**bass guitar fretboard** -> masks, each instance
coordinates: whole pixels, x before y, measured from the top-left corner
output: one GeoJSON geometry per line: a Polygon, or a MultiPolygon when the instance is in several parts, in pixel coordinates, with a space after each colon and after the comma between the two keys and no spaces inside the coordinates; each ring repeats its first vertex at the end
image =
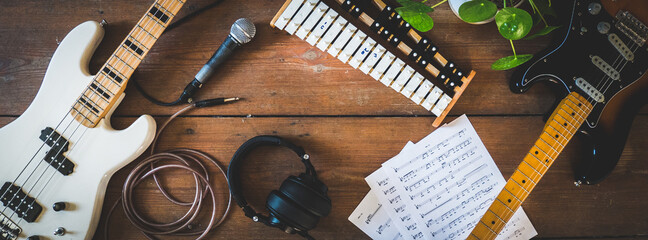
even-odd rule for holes
{"type": "Polygon", "coordinates": [[[473,70],[468,75],[441,55],[437,46],[428,39],[420,36],[394,11],[394,7],[390,6],[379,0],[329,0],[325,1],[315,0],[288,0],[272,21],[271,25],[298,37],[368,75],[405,96],[434,114],[437,118],[433,124],[436,128],[440,124],[476,74],[473,70]],[[372,17],[371,10],[378,13],[372,17]]]}
{"type": "Polygon", "coordinates": [[[93,80],[70,110],[70,114],[74,116],[77,121],[88,127],[95,127],[117,101],[123,92],[130,77],[165,29],[184,4],[185,0],[156,0],[107,61],[101,68],[93,80]]]}

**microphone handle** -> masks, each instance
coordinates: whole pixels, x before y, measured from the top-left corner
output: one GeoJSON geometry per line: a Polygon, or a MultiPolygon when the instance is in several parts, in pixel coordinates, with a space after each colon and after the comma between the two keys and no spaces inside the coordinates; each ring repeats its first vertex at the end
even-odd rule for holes
{"type": "Polygon", "coordinates": [[[203,84],[207,81],[217,67],[226,60],[239,45],[237,41],[233,39],[229,34],[228,36],[222,44],[205,65],[201,69],[195,76],[195,80],[203,84]]]}

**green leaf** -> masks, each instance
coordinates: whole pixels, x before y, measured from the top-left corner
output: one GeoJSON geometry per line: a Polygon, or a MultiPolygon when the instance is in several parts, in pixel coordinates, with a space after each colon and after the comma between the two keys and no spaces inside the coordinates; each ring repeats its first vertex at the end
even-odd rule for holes
{"type": "Polygon", "coordinates": [[[473,0],[466,2],[461,5],[458,11],[461,19],[467,22],[472,23],[484,21],[492,18],[497,12],[497,8],[496,4],[490,1],[484,0],[473,0]]]}
{"type": "Polygon", "coordinates": [[[533,56],[534,55],[528,54],[523,54],[525,55],[509,56],[499,59],[490,66],[494,70],[506,70],[514,68],[530,60],[533,56]]]}
{"type": "Polygon", "coordinates": [[[424,32],[426,32],[432,29],[434,24],[433,19],[426,13],[407,11],[403,11],[399,12],[399,8],[395,9],[402,18],[406,21],[414,28],[419,31],[424,32]]]}
{"type": "Polygon", "coordinates": [[[427,14],[433,11],[433,8],[430,7],[421,2],[417,2],[410,0],[397,0],[404,7],[399,7],[394,10],[415,29],[422,32],[426,32],[432,29],[434,24],[433,19],[427,14]]]}
{"type": "Polygon", "coordinates": [[[507,39],[512,40],[518,40],[524,37],[528,34],[531,29],[533,25],[533,21],[531,15],[527,12],[523,10],[516,8],[508,7],[500,10],[495,16],[496,23],[499,31],[502,36],[507,39]]]}
{"type": "Polygon", "coordinates": [[[532,35],[525,38],[525,40],[531,40],[541,36],[547,35],[548,34],[555,30],[560,28],[560,26],[547,26],[536,33],[532,35]]]}
{"type": "Polygon", "coordinates": [[[403,10],[408,12],[427,13],[432,12],[434,9],[429,6],[428,6],[421,2],[417,2],[410,0],[398,0],[399,4],[400,4],[404,7],[400,7],[396,9],[398,11],[399,8],[403,10]]]}
{"type": "Polygon", "coordinates": [[[546,16],[547,15],[556,18],[558,17],[556,12],[551,6],[551,1],[547,0],[534,0],[534,3],[540,13],[546,16]]]}

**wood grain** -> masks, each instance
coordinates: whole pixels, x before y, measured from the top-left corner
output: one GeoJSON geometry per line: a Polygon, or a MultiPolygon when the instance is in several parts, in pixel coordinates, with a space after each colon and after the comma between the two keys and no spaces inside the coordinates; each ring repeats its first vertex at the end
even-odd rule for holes
{"type": "MultiPolygon", "coordinates": [[[[319,239],[366,239],[365,235],[346,219],[369,189],[363,179],[400,150],[408,140],[417,141],[434,130],[431,126],[433,119],[426,110],[369,77],[329,56],[296,37],[270,27],[269,22],[285,0],[261,0],[257,1],[226,1],[164,34],[149,53],[132,77],[153,95],[168,101],[173,100],[224,40],[232,23],[240,17],[250,17],[256,24],[258,32],[254,40],[240,49],[215,75],[200,92],[198,98],[227,97],[243,97],[245,101],[213,108],[195,110],[174,122],[161,138],[159,149],[186,147],[198,149],[216,157],[226,167],[234,151],[246,140],[259,134],[277,134],[299,143],[313,156],[314,164],[329,187],[334,207],[330,216],[324,218],[312,234],[319,239]]],[[[542,238],[562,239],[648,237],[648,204],[645,200],[648,181],[648,152],[644,150],[648,143],[648,108],[644,107],[634,122],[631,135],[618,166],[609,178],[597,185],[574,187],[571,163],[578,158],[579,139],[572,141],[523,206],[542,238]]],[[[511,54],[507,41],[499,36],[494,25],[476,26],[460,22],[445,4],[434,11],[435,29],[426,35],[439,45],[443,54],[463,68],[476,70],[478,74],[450,113],[449,121],[463,113],[467,114],[505,177],[509,177],[542,129],[541,115],[550,108],[554,100],[549,88],[539,86],[522,95],[512,94],[507,87],[511,72],[489,70],[492,61],[511,54]]],[[[150,4],[148,0],[83,1],[79,0],[44,1],[24,0],[0,2],[0,126],[4,126],[25,110],[37,92],[57,43],[75,26],[87,20],[107,19],[106,35],[90,63],[93,73],[102,65],[150,4]]],[[[288,150],[264,148],[254,153],[243,171],[245,192],[253,205],[262,210],[269,190],[277,188],[288,174],[298,174],[302,166],[288,150]]],[[[222,226],[210,235],[210,239],[300,239],[252,222],[236,207],[222,226]]],[[[125,128],[140,114],[153,114],[160,123],[180,107],[160,107],[150,103],[131,87],[126,90],[127,95],[113,117],[113,124],[118,128],[125,128]]],[[[137,195],[145,214],[161,221],[170,221],[184,210],[165,201],[148,181],[137,195]]],[[[117,213],[109,225],[112,239],[144,239],[141,234],[117,213]]],[[[193,194],[191,178],[175,172],[164,181],[178,197],[186,199],[193,194]]],[[[116,201],[130,165],[110,181],[105,206],[116,201]]],[[[549,41],[548,37],[532,41],[517,41],[516,46],[519,53],[532,53],[542,49],[549,41]]],[[[180,12],[178,18],[212,2],[212,0],[190,0],[180,12]]],[[[103,229],[100,225],[96,239],[102,239],[103,229]]],[[[105,222],[105,207],[101,224],[105,222]]]]}

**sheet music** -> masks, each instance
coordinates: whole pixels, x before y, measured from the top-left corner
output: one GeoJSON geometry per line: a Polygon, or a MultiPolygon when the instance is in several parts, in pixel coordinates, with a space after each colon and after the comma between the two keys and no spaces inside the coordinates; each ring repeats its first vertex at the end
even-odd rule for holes
{"type": "Polygon", "coordinates": [[[348,219],[369,236],[373,239],[398,240],[403,239],[403,238],[395,224],[385,210],[385,207],[379,203],[378,199],[371,189],[357,207],[348,219]]]}
{"type": "MultiPolygon", "coordinates": [[[[395,226],[405,239],[465,239],[495,198],[506,182],[465,115],[451,123],[438,129],[416,144],[407,146],[402,153],[384,163],[382,168],[371,174],[366,179],[381,206],[376,215],[382,210],[393,220],[395,226]]],[[[520,207],[497,239],[529,239],[537,234],[523,210],[520,207]]]]}
{"type": "MultiPolygon", "coordinates": [[[[373,239],[390,239],[394,240],[399,239],[403,239],[402,235],[399,231],[395,224],[385,210],[382,204],[380,204],[373,190],[370,190],[350,216],[348,219],[369,236],[373,239]]],[[[406,145],[401,152],[406,151],[415,144],[410,141],[406,145]]]]}

